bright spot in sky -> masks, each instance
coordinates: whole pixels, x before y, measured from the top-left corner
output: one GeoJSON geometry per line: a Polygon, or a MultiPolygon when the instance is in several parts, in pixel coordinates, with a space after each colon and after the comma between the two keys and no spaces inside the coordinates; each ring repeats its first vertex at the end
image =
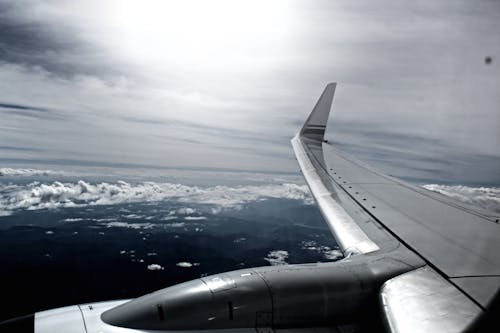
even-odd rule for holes
{"type": "Polygon", "coordinates": [[[166,64],[192,70],[208,72],[218,71],[241,66],[247,71],[253,66],[265,62],[270,66],[275,65],[273,60],[263,56],[272,50],[284,47],[291,34],[292,17],[282,1],[237,1],[225,0],[207,1],[199,0],[175,1],[151,1],[147,2],[129,1],[117,1],[107,4],[105,11],[101,13],[101,20],[107,22],[111,32],[110,40],[116,53],[125,54],[131,61],[150,64],[151,68],[166,64]]]}

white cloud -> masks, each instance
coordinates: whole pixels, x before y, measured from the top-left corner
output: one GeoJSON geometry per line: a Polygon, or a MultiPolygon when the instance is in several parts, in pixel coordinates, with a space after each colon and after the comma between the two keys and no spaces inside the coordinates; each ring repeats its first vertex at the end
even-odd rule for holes
{"type": "Polygon", "coordinates": [[[117,227],[135,229],[151,229],[155,226],[154,225],[150,223],[132,223],[120,222],[116,221],[114,222],[110,222],[105,224],[107,228],[117,227]]]}
{"type": "Polygon", "coordinates": [[[289,255],[287,251],[283,250],[276,250],[268,253],[267,257],[264,258],[264,260],[268,261],[271,265],[275,266],[276,265],[287,265],[286,259],[287,260],[289,255]]]}
{"type": "Polygon", "coordinates": [[[185,223],[183,222],[177,222],[175,223],[171,223],[164,225],[166,226],[175,228],[184,227],[185,225],[185,223]]]}
{"type": "Polygon", "coordinates": [[[203,216],[187,216],[183,218],[185,219],[183,220],[190,220],[194,221],[199,220],[206,220],[207,218],[203,216]]]}
{"type": "Polygon", "coordinates": [[[340,250],[336,249],[331,249],[329,250],[324,250],[323,253],[322,253],[325,258],[329,260],[337,260],[343,258],[343,254],[340,250]]]}
{"type": "MultiPolygon", "coordinates": [[[[281,198],[299,200],[307,204],[312,204],[313,200],[306,185],[286,184],[239,186],[232,187],[228,186],[202,187],[183,185],[179,184],[146,182],[137,184],[132,184],[122,181],[114,183],[102,183],[92,184],[81,180],[76,183],[64,183],[56,181],[50,184],[43,184],[36,182],[28,184],[0,184],[0,212],[6,215],[17,210],[31,210],[73,207],[79,207],[91,205],[106,205],[126,203],[171,200],[183,203],[192,203],[214,205],[219,209],[223,208],[236,209],[247,203],[270,198],[281,198]]],[[[180,212],[187,215],[196,212],[191,208],[181,208],[180,212]]]]}
{"type": "Polygon", "coordinates": [[[27,168],[29,169],[19,168],[0,168],[0,176],[46,176],[55,174],[55,172],[50,170],[43,170],[33,169],[27,168]]]}
{"type": "Polygon", "coordinates": [[[162,265],[156,264],[151,264],[147,266],[147,269],[153,271],[160,270],[164,270],[164,267],[160,266],[162,265]]]}
{"type": "Polygon", "coordinates": [[[98,222],[112,222],[117,220],[114,218],[99,218],[97,219],[92,219],[93,221],[98,222]]]}
{"type": "Polygon", "coordinates": [[[189,215],[195,213],[195,209],[187,207],[182,207],[184,208],[179,208],[177,211],[178,214],[185,215],[189,215]]]}
{"type": "Polygon", "coordinates": [[[431,191],[437,192],[450,197],[456,200],[472,205],[481,207],[481,208],[495,212],[500,213],[500,188],[496,187],[471,187],[459,185],[452,186],[435,184],[430,184],[426,185],[423,185],[424,188],[431,191]]]}
{"type": "Polygon", "coordinates": [[[125,215],[122,217],[129,219],[139,219],[144,218],[144,216],[135,214],[127,214],[129,215],[125,215]]]}
{"type": "Polygon", "coordinates": [[[301,249],[312,251],[316,252],[320,254],[325,258],[329,260],[335,260],[339,259],[343,257],[343,253],[339,250],[337,249],[333,249],[327,246],[319,245],[314,241],[305,241],[301,242],[301,249]]]}
{"type": "Polygon", "coordinates": [[[77,222],[85,220],[86,219],[80,218],[65,218],[67,219],[63,219],[62,222],[77,222]]]}
{"type": "Polygon", "coordinates": [[[189,262],[180,262],[176,264],[176,266],[184,268],[189,268],[193,266],[193,264],[189,262]]]}

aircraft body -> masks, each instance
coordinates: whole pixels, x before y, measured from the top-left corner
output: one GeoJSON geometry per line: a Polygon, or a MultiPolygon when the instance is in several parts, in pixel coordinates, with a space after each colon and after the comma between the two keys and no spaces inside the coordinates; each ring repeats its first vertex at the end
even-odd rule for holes
{"type": "Polygon", "coordinates": [[[324,135],[336,86],[333,82],[327,86],[303,127],[292,140],[292,146],[305,179],[345,258],[336,262],[260,267],[222,273],[175,285],[135,299],[78,305],[45,311],[0,324],[0,331],[88,333],[93,332],[128,333],[137,332],[243,332],[273,333],[386,331],[391,332],[462,332],[476,329],[496,301],[500,284],[500,232],[499,217],[380,173],[349,156],[324,139],[324,135]]]}

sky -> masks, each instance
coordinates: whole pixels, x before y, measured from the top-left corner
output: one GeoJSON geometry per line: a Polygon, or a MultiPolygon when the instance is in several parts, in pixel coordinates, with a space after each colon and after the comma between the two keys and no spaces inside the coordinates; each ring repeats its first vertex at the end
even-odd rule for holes
{"type": "Polygon", "coordinates": [[[75,166],[144,167],[294,173],[298,171],[289,140],[299,130],[327,82],[339,82],[326,137],[355,156],[393,175],[416,181],[467,184],[500,185],[500,2],[496,1],[299,1],[229,0],[207,1],[60,1],[0,1],[0,163],[27,168],[43,164],[75,166]]]}

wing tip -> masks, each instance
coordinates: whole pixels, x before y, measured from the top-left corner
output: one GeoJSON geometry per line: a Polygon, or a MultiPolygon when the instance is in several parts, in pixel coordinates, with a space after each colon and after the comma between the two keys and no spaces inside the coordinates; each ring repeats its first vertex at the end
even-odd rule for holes
{"type": "Polygon", "coordinates": [[[324,141],[324,134],[328,120],[334,95],[336,90],[337,82],[331,82],[326,85],[324,90],[306,121],[300,132],[299,131],[300,136],[320,141],[324,141]]]}

